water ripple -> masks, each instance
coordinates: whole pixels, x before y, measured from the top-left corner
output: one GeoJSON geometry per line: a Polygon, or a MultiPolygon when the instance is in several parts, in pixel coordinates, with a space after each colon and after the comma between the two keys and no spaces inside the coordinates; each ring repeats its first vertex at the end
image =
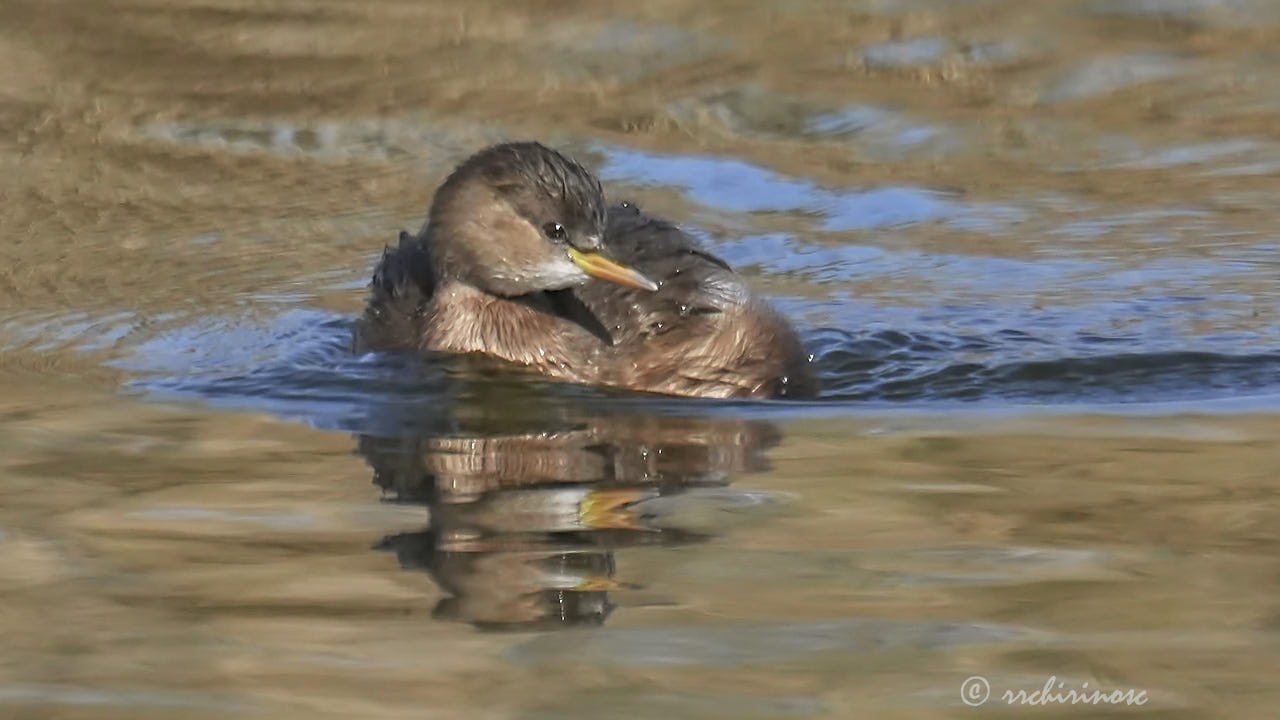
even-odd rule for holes
{"type": "Polygon", "coordinates": [[[787,177],[740,159],[652,153],[615,147],[595,146],[605,158],[598,171],[604,180],[683,189],[691,200],[703,205],[725,211],[746,213],[785,212],[813,215],[822,218],[819,228],[829,231],[861,230],[909,225],[931,221],[943,221],[967,228],[1001,220],[1014,222],[1022,217],[1016,210],[1006,207],[962,205],[946,193],[911,187],[882,186],[859,191],[828,189],[808,180],[787,177]]]}
{"type": "MultiPolygon", "coordinates": [[[[219,406],[263,411],[326,428],[388,436],[457,431],[457,422],[537,423],[548,428],[557,426],[554,411],[588,403],[599,409],[630,407],[654,400],[617,391],[547,382],[530,382],[528,377],[479,374],[446,358],[399,354],[352,355],[349,350],[350,319],[341,316],[306,313],[312,331],[297,332],[304,320],[289,312],[278,324],[246,328],[229,321],[221,326],[227,343],[209,342],[210,325],[204,328],[201,349],[192,351],[190,328],[152,340],[142,352],[117,364],[138,374],[130,386],[134,391],[162,398],[194,398],[219,406]],[[244,345],[257,337],[258,347],[244,345]]],[[[1031,405],[1104,407],[1137,403],[1217,401],[1280,394],[1280,352],[1227,353],[1202,350],[1142,350],[1141,338],[1080,332],[1066,344],[1009,327],[976,334],[881,329],[856,331],[829,328],[804,331],[821,385],[820,403],[791,407],[813,409],[895,404],[917,408],[965,403],[994,408],[1031,405]]],[[[683,412],[716,413],[721,403],[675,399],[660,401],[683,412]]]]}

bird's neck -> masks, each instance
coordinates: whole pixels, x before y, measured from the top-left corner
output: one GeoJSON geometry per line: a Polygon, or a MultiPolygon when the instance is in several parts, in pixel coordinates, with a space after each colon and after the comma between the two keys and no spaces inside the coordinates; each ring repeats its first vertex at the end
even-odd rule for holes
{"type": "Polygon", "coordinates": [[[461,354],[478,353],[497,357],[510,362],[535,368],[540,372],[553,376],[581,378],[591,371],[595,350],[604,345],[577,323],[558,314],[553,299],[543,293],[511,298],[494,296],[457,280],[443,283],[433,296],[430,321],[423,339],[424,349],[461,354]]]}

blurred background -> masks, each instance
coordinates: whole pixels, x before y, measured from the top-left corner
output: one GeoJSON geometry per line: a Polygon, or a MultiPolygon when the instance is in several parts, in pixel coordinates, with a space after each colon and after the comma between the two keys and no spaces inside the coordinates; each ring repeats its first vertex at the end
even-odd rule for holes
{"type": "MultiPolygon", "coordinates": [[[[800,0],[788,2],[417,2],[402,0],[0,0],[0,635],[0,716],[43,718],[235,717],[702,718],[972,717],[999,714],[1002,690],[1039,689],[1051,675],[1073,686],[1147,690],[1147,717],[1267,717],[1278,702],[1280,554],[1280,304],[1276,190],[1280,156],[1280,4],[1267,0],[800,0]],[[794,321],[814,355],[824,394],[816,403],[697,404],[455,373],[419,358],[350,356],[349,330],[381,246],[422,223],[433,189],[457,162],[485,144],[535,138],[576,156],[601,176],[609,196],[681,222],[794,321]],[[972,674],[988,678],[993,700],[977,710],[962,703],[960,683],[972,674]]],[[[1025,709],[1091,718],[1097,707],[1025,709]]]]}

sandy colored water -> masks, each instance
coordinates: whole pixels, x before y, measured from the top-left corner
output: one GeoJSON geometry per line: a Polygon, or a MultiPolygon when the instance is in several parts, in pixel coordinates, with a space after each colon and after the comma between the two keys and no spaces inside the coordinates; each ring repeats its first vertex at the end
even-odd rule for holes
{"type": "Polygon", "coordinates": [[[1280,357],[1275,190],[1280,164],[1280,10],[1264,0],[701,3],[680,0],[615,3],[8,0],[0,4],[0,685],[0,718],[598,718],[1095,717],[1097,707],[999,707],[1002,690],[1039,689],[1052,675],[1069,687],[1144,689],[1151,702],[1114,714],[1174,718],[1270,718],[1279,699],[1280,357]],[[610,190],[690,226],[793,319],[821,356],[828,397],[806,406],[654,406],[405,371],[345,356],[341,344],[380,245],[420,223],[432,190],[452,164],[486,142],[536,136],[584,158],[610,190]],[[977,710],[962,703],[961,682],[977,674],[989,680],[993,699],[977,710]]]}

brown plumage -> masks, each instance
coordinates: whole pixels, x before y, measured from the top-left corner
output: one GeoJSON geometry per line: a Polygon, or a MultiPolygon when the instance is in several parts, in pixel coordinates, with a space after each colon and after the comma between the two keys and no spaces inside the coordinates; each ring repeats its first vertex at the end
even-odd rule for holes
{"type": "Polygon", "coordinates": [[[680,228],[625,204],[606,208],[600,182],[580,164],[537,143],[512,143],[484,149],[461,164],[438,189],[426,225],[417,236],[402,232],[398,246],[386,249],[373,277],[370,300],[356,331],[356,351],[411,349],[492,356],[555,379],[677,395],[724,398],[810,395],[814,389],[807,356],[789,324],[752,295],[742,278],[720,259],[704,251],[680,228]]]}

